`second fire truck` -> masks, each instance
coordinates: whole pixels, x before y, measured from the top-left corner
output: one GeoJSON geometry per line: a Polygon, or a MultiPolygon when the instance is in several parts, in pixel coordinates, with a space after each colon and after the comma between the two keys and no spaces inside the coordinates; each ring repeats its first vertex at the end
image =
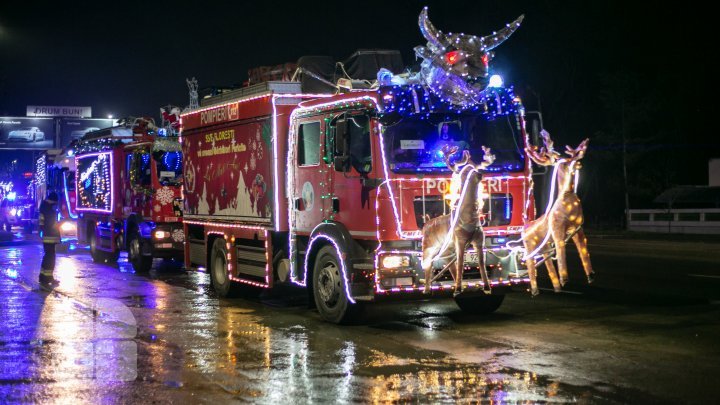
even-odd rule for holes
{"type": "Polygon", "coordinates": [[[164,130],[156,127],[153,120],[149,118],[125,119],[123,125],[88,133],[75,146],[77,227],[79,242],[89,244],[93,260],[97,262],[117,261],[121,250],[128,250],[128,260],[137,272],[147,272],[152,266],[153,258],[182,259],[184,236],[182,225],[182,155],[177,137],[162,135],[164,130]]]}

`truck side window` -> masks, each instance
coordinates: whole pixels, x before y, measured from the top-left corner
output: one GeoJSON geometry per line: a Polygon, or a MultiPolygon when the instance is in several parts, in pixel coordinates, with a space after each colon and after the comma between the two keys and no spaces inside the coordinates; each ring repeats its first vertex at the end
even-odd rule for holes
{"type": "Polygon", "coordinates": [[[348,125],[348,148],[350,163],[358,173],[370,173],[372,160],[371,156],[370,135],[370,120],[368,115],[352,115],[347,117],[348,125]]]}
{"type": "Polygon", "coordinates": [[[150,165],[151,167],[151,159],[149,153],[134,153],[128,157],[128,173],[130,182],[134,185],[148,186],[151,185],[151,178],[152,180],[150,165]]]}
{"type": "Polygon", "coordinates": [[[309,123],[304,123],[299,125],[298,134],[298,166],[304,166],[315,165],[319,164],[320,154],[320,122],[311,122],[309,123]]]}

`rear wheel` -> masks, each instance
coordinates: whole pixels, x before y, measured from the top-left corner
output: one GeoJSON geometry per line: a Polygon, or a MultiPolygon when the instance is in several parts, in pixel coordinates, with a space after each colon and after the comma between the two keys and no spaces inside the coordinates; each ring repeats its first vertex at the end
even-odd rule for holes
{"type": "Polygon", "coordinates": [[[90,232],[90,241],[89,239],[91,257],[95,263],[101,263],[105,262],[105,256],[103,252],[98,249],[98,242],[96,232],[94,228],[90,232]]]}
{"type": "Polygon", "coordinates": [[[346,289],[344,277],[342,273],[340,261],[333,246],[324,246],[317,252],[313,274],[313,293],[316,306],[322,318],[328,322],[337,323],[350,323],[356,320],[362,314],[362,308],[360,304],[354,304],[350,303],[346,289]]]}
{"type": "Polygon", "coordinates": [[[147,272],[152,268],[152,264],[153,260],[152,256],[144,256],[142,253],[142,246],[141,241],[139,235],[136,233],[130,237],[128,244],[128,260],[131,264],[136,272],[141,273],[147,272]]]}
{"type": "Polygon", "coordinates": [[[228,266],[226,242],[224,238],[216,238],[213,244],[210,259],[210,270],[211,282],[215,290],[220,297],[232,297],[238,294],[239,287],[235,282],[230,279],[228,272],[228,266]]]}
{"type": "Polygon", "coordinates": [[[499,294],[497,295],[480,295],[468,297],[459,296],[455,297],[456,304],[459,306],[462,311],[471,314],[476,314],[478,315],[489,314],[497,310],[501,305],[504,300],[505,296],[504,294],[499,294]]]}

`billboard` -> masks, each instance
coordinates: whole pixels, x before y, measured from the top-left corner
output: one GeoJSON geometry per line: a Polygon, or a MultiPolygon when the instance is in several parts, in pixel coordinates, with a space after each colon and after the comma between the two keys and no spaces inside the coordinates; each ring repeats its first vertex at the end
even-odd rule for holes
{"type": "Polygon", "coordinates": [[[89,117],[92,115],[92,111],[91,107],[61,106],[27,106],[26,113],[27,117],[57,117],[61,116],[70,117],[76,117],[80,118],[85,117],[89,117]]]}
{"type": "Polygon", "coordinates": [[[70,118],[64,118],[59,121],[60,142],[59,140],[58,148],[65,148],[74,140],[79,139],[87,133],[93,131],[114,126],[116,121],[112,119],[92,119],[70,118]]]}
{"type": "Polygon", "coordinates": [[[51,118],[4,117],[0,117],[0,149],[33,149],[40,150],[54,148],[55,146],[56,133],[54,124],[55,120],[51,118]]]}
{"type": "Polygon", "coordinates": [[[76,202],[78,211],[89,211],[105,213],[110,213],[112,209],[113,188],[111,179],[112,171],[112,152],[102,152],[76,156],[76,178],[77,196],[76,202]]]}

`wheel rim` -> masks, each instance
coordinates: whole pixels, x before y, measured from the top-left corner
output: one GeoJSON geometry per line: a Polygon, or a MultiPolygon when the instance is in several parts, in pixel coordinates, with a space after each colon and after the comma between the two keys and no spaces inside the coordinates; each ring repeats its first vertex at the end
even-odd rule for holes
{"type": "Polygon", "coordinates": [[[217,254],[215,258],[213,265],[213,271],[216,281],[221,285],[225,284],[227,277],[226,270],[225,261],[221,254],[217,254]]]}
{"type": "Polygon", "coordinates": [[[338,265],[332,261],[327,261],[320,270],[318,278],[318,292],[321,300],[328,308],[332,308],[337,304],[341,290],[340,283],[340,273],[338,265]]]}

